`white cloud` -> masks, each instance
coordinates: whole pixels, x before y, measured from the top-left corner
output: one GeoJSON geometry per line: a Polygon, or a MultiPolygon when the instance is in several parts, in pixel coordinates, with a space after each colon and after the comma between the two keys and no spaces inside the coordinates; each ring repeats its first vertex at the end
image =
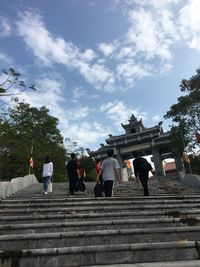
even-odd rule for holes
{"type": "Polygon", "coordinates": [[[150,65],[146,64],[141,64],[143,63],[138,64],[131,59],[127,59],[122,63],[117,66],[117,76],[119,80],[124,79],[124,82],[125,80],[127,84],[131,84],[132,85],[135,80],[136,79],[140,79],[147,76],[150,76],[152,72],[151,67],[150,65]]]}
{"type": "Polygon", "coordinates": [[[121,60],[122,59],[127,57],[127,58],[136,56],[136,54],[132,48],[127,46],[121,48],[120,49],[119,53],[116,54],[116,58],[121,60]]]}
{"type": "Polygon", "coordinates": [[[104,65],[98,64],[89,65],[88,63],[79,61],[77,64],[78,67],[80,72],[90,84],[94,84],[98,89],[100,88],[104,88],[105,91],[111,91],[115,88],[113,88],[114,82],[114,76],[104,65]]]}
{"type": "MultiPolygon", "coordinates": [[[[77,141],[79,146],[82,146],[92,148],[95,143],[100,143],[102,139],[105,140],[105,139],[109,133],[109,130],[104,128],[101,124],[94,122],[83,122],[78,124],[74,124],[66,125],[65,128],[65,136],[68,137],[73,140],[77,141]]],[[[96,147],[96,149],[98,148],[100,147],[96,147]]]]}
{"type": "Polygon", "coordinates": [[[3,66],[7,65],[8,66],[9,66],[13,64],[13,59],[6,55],[7,54],[0,53],[0,64],[3,66]]]}
{"type": "Polygon", "coordinates": [[[116,44],[112,43],[108,44],[109,43],[102,43],[100,44],[99,45],[99,49],[106,57],[110,55],[114,52],[116,48],[116,44]]]}
{"type": "Polygon", "coordinates": [[[0,16],[0,37],[6,37],[10,36],[11,32],[11,26],[7,18],[0,16]]]}
{"type": "Polygon", "coordinates": [[[149,10],[139,9],[137,10],[133,10],[129,12],[129,19],[132,24],[127,33],[126,37],[129,44],[132,44],[137,53],[142,53],[145,58],[150,59],[157,56],[164,60],[168,60],[172,58],[170,47],[171,43],[172,45],[172,40],[167,37],[167,32],[163,28],[159,20],[160,19],[154,20],[154,13],[149,10]]]}
{"type": "Polygon", "coordinates": [[[79,146],[87,147],[93,148],[99,140],[105,139],[109,132],[109,130],[100,124],[96,122],[91,120],[88,115],[92,113],[89,107],[78,106],[71,108],[65,103],[63,98],[62,89],[64,86],[61,82],[55,79],[50,74],[51,78],[45,77],[41,79],[36,81],[38,91],[34,92],[35,93],[27,92],[23,93],[20,97],[20,101],[24,100],[26,102],[33,106],[39,108],[42,106],[46,106],[50,111],[50,115],[54,116],[59,119],[59,127],[61,131],[62,136],[65,138],[69,137],[72,141],[77,141],[79,146]]]}
{"type": "Polygon", "coordinates": [[[66,117],[67,117],[69,121],[77,121],[82,120],[82,119],[87,117],[90,112],[90,111],[89,107],[80,107],[78,106],[72,109],[67,109],[66,112],[66,117]]]}
{"type": "Polygon", "coordinates": [[[142,6],[151,6],[155,8],[156,9],[160,9],[164,10],[162,9],[167,8],[170,6],[175,5],[182,1],[183,0],[164,0],[160,1],[154,0],[131,0],[133,1],[129,1],[133,3],[134,2],[142,6]]]}
{"type": "Polygon", "coordinates": [[[160,69],[160,74],[164,75],[162,74],[168,74],[173,67],[172,64],[166,63],[163,65],[162,66],[160,69]]]}
{"type": "Polygon", "coordinates": [[[37,14],[33,14],[32,12],[26,11],[25,13],[20,15],[20,20],[16,22],[18,33],[21,37],[22,36],[28,48],[32,50],[35,56],[39,58],[43,63],[48,64],[55,62],[64,64],[68,64],[78,53],[78,49],[73,44],[69,42],[65,42],[63,38],[55,37],[46,29],[41,17],[37,14]]]}
{"type": "Polygon", "coordinates": [[[95,57],[96,59],[96,55],[93,50],[89,49],[86,49],[81,55],[80,53],[80,58],[85,61],[87,62],[92,61],[95,57]]]}
{"type": "Polygon", "coordinates": [[[199,14],[200,6],[200,1],[198,0],[189,0],[185,6],[183,6],[179,13],[178,22],[180,32],[182,37],[187,43],[190,48],[196,49],[200,51],[200,18],[199,14]]]}
{"type": "MultiPolygon", "coordinates": [[[[181,41],[181,39],[177,25],[177,7],[183,2],[180,0],[164,0],[160,1],[154,0],[123,0],[125,1],[114,0],[118,8],[129,22],[129,26],[125,34],[115,41],[117,45],[112,57],[116,60],[115,75],[119,81],[127,86],[134,86],[134,82],[145,77],[159,74],[162,75],[166,74],[172,69],[173,51],[173,47],[177,42],[181,41]]],[[[194,47],[198,40],[194,41],[194,47]]],[[[105,45],[105,52],[107,48],[105,45]]]]}
{"type": "Polygon", "coordinates": [[[139,118],[146,119],[147,117],[147,113],[145,112],[140,112],[138,108],[135,109],[131,107],[127,107],[122,101],[116,101],[112,102],[109,102],[101,106],[100,109],[101,112],[105,112],[107,117],[111,120],[112,120],[115,125],[119,127],[120,124],[121,126],[121,123],[127,123],[128,119],[130,118],[130,114],[134,114],[137,119],[141,119],[139,118]]]}
{"type": "Polygon", "coordinates": [[[86,91],[79,87],[76,87],[71,90],[73,95],[72,100],[72,102],[76,103],[80,101],[80,99],[86,95],[86,91]]]}
{"type": "Polygon", "coordinates": [[[36,107],[39,108],[42,106],[47,106],[53,116],[59,118],[61,113],[63,113],[63,108],[59,105],[61,104],[59,103],[63,101],[62,92],[62,84],[58,81],[52,78],[50,78],[46,77],[36,81],[36,86],[38,90],[33,92],[31,91],[27,91],[20,96],[20,99],[23,100],[31,105],[36,107]]]}
{"type": "Polygon", "coordinates": [[[89,83],[96,86],[98,88],[105,88],[105,90],[109,90],[113,85],[114,81],[114,77],[111,71],[101,64],[97,63],[91,64],[90,60],[93,60],[96,56],[94,52],[90,49],[86,50],[82,53],[77,46],[70,42],[66,42],[63,38],[53,36],[46,28],[42,20],[41,16],[30,11],[26,11],[25,13],[20,15],[20,19],[16,22],[18,33],[24,40],[28,48],[32,50],[35,56],[40,59],[43,63],[47,65],[51,65],[55,63],[63,64],[70,69],[78,70],[89,83]]]}
{"type": "Polygon", "coordinates": [[[160,121],[161,120],[160,115],[156,115],[152,117],[152,120],[155,121],[160,121]]]}
{"type": "Polygon", "coordinates": [[[22,14],[16,24],[18,33],[23,39],[27,46],[40,61],[47,65],[61,64],[71,70],[79,72],[88,83],[97,89],[111,92],[123,88],[133,87],[135,82],[140,79],[157,74],[166,75],[171,69],[173,65],[173,47],[177,44],[185,44],[191,48],[200,50],[200,17],[198,13],[200,9],[200,0],[164,0],[160,1],[156,0],[130,0],[118,1],[113,1],[120,6],[120,10],[129,24],[126,32],[109,43],[103,40],[98,45],[98,49],[96,52],[90,48],[84,49],[66,40],[60,36],[56,36],[47,29],[42,17],[34,12],[27,11],[22,14]]]}

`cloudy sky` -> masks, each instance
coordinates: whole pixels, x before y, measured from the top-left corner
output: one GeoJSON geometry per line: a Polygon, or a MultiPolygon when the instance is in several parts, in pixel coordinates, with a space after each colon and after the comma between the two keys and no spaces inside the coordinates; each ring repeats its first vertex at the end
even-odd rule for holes
{"type": "MultiPolygon", "coordinates": [[[[176,104],[177,98],[181,95],[179,84],[183,78],[190,78],[200,65],[200,0],[56,0],[8,0],[1,0],[0,19],[0,66],[2,70],[13,66],[29,84],[34,83],[39,90],[22,94],[21,99],[35,107],[47,106],[51,114],[59,119],[60,123],[59,127],[63,136],[77,142],[81,146],[96,150],[110,133],[116,135],[125,133],[120,123],[127,123],[132,113],[143,120],[144,126],[151,127],[163,120],[163,116],[172,104],[176,104]]],[[[164,121],[163,125],[164,131],[169,129],[170,121],[164,121]]],[[[4,99],[7,103],[10,99],[4,99]]]]}

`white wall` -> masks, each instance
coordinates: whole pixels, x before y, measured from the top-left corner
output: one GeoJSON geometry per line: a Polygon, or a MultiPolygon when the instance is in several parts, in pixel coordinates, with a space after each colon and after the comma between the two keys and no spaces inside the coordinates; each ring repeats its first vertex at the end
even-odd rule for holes
{"type": "Polygon", "coordinates": [[[14,178],[10,181],[4,182],[0,182],[0,199],[3,199],[21,190],[30,185],[38,183],[38,181],[34,174],[30,174],[23,177],[14,178]]]}

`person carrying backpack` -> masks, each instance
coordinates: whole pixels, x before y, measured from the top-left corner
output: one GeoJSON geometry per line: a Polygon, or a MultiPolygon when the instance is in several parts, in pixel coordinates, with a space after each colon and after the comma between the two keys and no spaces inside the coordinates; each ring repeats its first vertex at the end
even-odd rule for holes
{"type": "Polygon", "coordinates": [[[72,153],[71,156],[71,160],[68,162],[66,167],[68,176],[69,178],[69,192],[71,196],[73,196],[75,191],[77,191],[76,188],[77,183],[81,180],[78,180],[81,178],[80,173],[80,165],[78,160],[77,159],[76,154],[72,153]]]}
{"type": "Polygon", "coordinates": [[[149,194],[148,185],[149,171],[153,170],[152,169],[151,164],[144,158],[139,156],[137,152],[133,152],[132,154],[135,159],[133,161],[133,166],[136,179],[140,178],[139,179],[143,187],[144,191],[144,196],[148,196],[149,194]]]}

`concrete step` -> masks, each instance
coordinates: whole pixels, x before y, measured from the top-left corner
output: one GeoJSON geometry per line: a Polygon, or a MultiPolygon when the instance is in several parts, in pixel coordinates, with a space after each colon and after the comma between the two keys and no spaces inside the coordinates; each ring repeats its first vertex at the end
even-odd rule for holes
{"type": "Polygon", "coordinates": [[[94,199],[92,198],[88,199],[84,198],[74,199],[73,200],[68,198],[62,199],[48,199],[48,200],[43,198],[36,200],[29,199],[21,201],[9,200],[2,200],[0,203],[0,207],[1,209],[14,208],[12,209],[21,208],[26,208],[24,207],[32,208],[37,207],[35,208],[42,207],[57,207],[59,204],[59,207],[69,207],[80,206],[80,203],[85,206],[89,206],[104,205],[108,206],[109,205],[135,205],[136,207],[139,205],[152,205],[157,204],[161,205],[165,204],[166,205],[173,204],[177,205],[178,204],[200,204],[200,195],[199,197],[191,198],[178,198],[174,197],[173,199],[171,198],[158,199],[154,198],[142,198],[138,199],[132,198],[123,198],[125,199],[111,198],[113,199],[107,198],[94,199]]]}
{"type": "Polygon", "coordinates": [[[11,204],[24,204],[45,203],[43,204],[52,203],[69,203],[73,205],[73,203],[97,203],[101,202],[102,203],[117,202],[119,201],[124,203],[125,202],[130,202],[139,203],[147,202],[147,203],[159,201],[169,203],[177,200],[179,202],[183,202],[187,201],[191,202],[200,200],[200,196],[199,194],[193,195],[195,194],[189,195],[166,195],[150,196],[146,197],[142,196],[138,197],[124,197],[126,196],[108,198],[102,197],[101,198],[87,197],[82,198],[80,197],[70,197],[54,195],[47,195],[40,194],[39,197],[30,196],[30,193],[28,198],[21,198],[21,196],[17,196],[15,195],[11,198],[4,199],[0,200],[0,205],[6,204],[10,205],[11,204]]]}
{"type": "MultiPolygon", "coordinates": [[[[188,260],[184,261],[180,260],[182,261],[178,261],[162,262],[158,262],[148,263],[144,262],[137,264],[139,263],[133,264],[123,264],[105,265],[101,265],[101,267],[199,267],[200,265],[200,260],[191,260],[193,261],[188,260]]],[[[99,265],[91,265],[89,266],[84,266],[87,267],[99,267],[99,265]]]]}
{"type": "Polygon", "coordinates": [[[112,264],[113,265],[123,263],[129,264],[142,263],[144,262],[144,257],[146,262],[160,262],[161,258],[162,261],[199,260],[199,251],[200,243],[197,241],[186,241],[184,242],[166,242],[152,243],[128,244],[106,245],[99,245],[70,247],[45,248],[43,249],[32,249],[9,251],[0,251],[1,262],[0,267],[9,266],[28,267],[45,267],[49,266],[60,267],[89,266],[112,264]]]}
{"type": "Polygon", "coordinates": [[[82,213],[78,213],[74,212],[62,214],[35,214],[31,213],[31,215],[12,215],[8,216],[4,215],[1,215],[0,220],[0,224],[15,224],[30,223],[30,222],[34,223],[39,222],[37,223],[54,222],[73,222],[78,220],[87,221],[106,220],[113,219],[111,220],[122,219],[136,219],[143,218],[145,219],[149,217],[151,218],[166,217],[175,218],[179,218],[187,220],[192,216],[192,217],[196,216],[200,216],[200,209],[192,209],[194,210],[187,209],[183,210],[177,209],[170,209],[172,210],[167,210],[161,211],[157,210],[151,211],[153,210],[145,211],[117,211],[106,213],[100,213],[93,211],[82,213]]]}
{"type": "Polygon", "coordinates": [[[88,231],[73,231],[69,232],[45,233],[24,234],[2,235],[0,236],[1,250],[15,250],[16,248],[21,250],[26,249],[47,248],[66,247],[77,246],[77,244],[80,246],[104,245],[121,244],[138,243],[161,242],[167,242],[183,240],[192,241],[196,241],[200,240],[200,227],[179,227],[157,228],[133,229],[100,230],[88,231]]]}
{"type": "Polygon", "coordinates": [[[118,219],[112,220],[86,221],[62,222],[33,223],[23,224],[4,224],[0,225],[0,234],[3,235],[24,234],[33,233],[42,233],[63,232],[80,231],[103,230],[125,229],[150,228],[177,227],[188,226],[200,226],[200,217],[189,217],[187,218],[157,218],[135,219],[118,219]]]}
{"type": "MultiPolygon", "coordinates": [[[[196,189],[187,187],[181,183],[179,178],[174,178],[170,177],[158,178],[154,177],[149,179],[149,189],[151,195],[159,195],[174,194],[179,195],[196,194],[200,194],[200,191],[197,187],[196,189]]],[[[114,196],[143,196],[143,191],[140,183],[136,183],[135,181],[130,181],[128,182],[124,182],[121,184],[115,184],[114,192],[114,196]]],[[[42,184],[38,184],[31,187],[31,193],[29,189],[22,190],[24,191],[16,194],[16,196],[23,196],[23,198],[30,198],[30,196],[37,198],[42,195],[42,184]]],[[[64,197],[69,195],[68,187],[69,187],[68,183],[58,183],[53,185],[53,194],[51,195],[56,195],[60,197],[64,197]]],[[[94,197],[94,191],[93,191],[95,183],[90,182],[86,182],[86,192],[79,194],[81,193],[75,194],[79,197],[87,197],[89,196],[94,197]]],[[[49,196],[52,198],[54,196],[49,196]]]]}
{"type": "Polygon", "coordinates": [[[194,267],[193,263],[198,264],[200,257],[200,190],[190,190],[181,185],[177,179],[167,180],[152,179],[149,184],[152,196],[142,197],[143,192],[141,185],[131,182],[115,185],[113,198],[95,198],[93,190],[94,183],[88,183],[86,192],[77,194],[69,199],[67,185],[62,183],[53,185],[53,194],[42,195],[42,184],[34,185],[0,202],[0,267],[23,267],[27,266],[42,267],[59,267],[88,266],[92,267],[106,265],[112,267],[127,267],[126,265],[141,267],[145,264],[154,264],[145,267],[166,267],[158,264],[170,263],[174,267],[179,267],[181,263],[188,264],[182,266],[194,267]]]}
{"type": "Polygon", "coordinates": [[[5,213],[9,216],[21,216],[22,214],[22,218],[26,215],[34,214],[35,215],[44,215],[44,216],[56,214],[82,214],[101,213],[105,214],[109,216],[108,214],[116,212],[116,213],[121,211],[125,212],[129,212],[136,215],[137,218],[141,218],[145,213],[147,217],[148,216],[155,211],[159,211],[161,215],[161,213],[162,209],[164,215],[168,215],[175,216],[175,213],[181,214],[182,212],[187,211],[192,213],[199,214],[200,210],[200,207],[196,209],[194,208],[197,206],[191,206],[193,207],[182,205],[183,206],[177,205],[170,206],[162,206],[161,208],[154,206],[150,206],[143,208],[141,207],[137,209],[133,208],[135,207],[130,207],[120,208],[115,206],[107,207],[96,207],[96,209],[80,207],[81,208],[63,208],[33,209],[21,209],[11,210],[5,209],[4,211],[0,210],[0,214],[1,218],[5,213]],[[142,213],[140,212],[145,211],[142,213]]]}
{"type": "Polygon", "coordinates": [[[15,215],[20,214],[28,214],[32,213],[37,214],[65,213],[71,213],[73,212],[78,213],[95,211],[96,212],[103,212],[107,213],[113,211],[117,211],[121,210],[126,211],[156,210],[167,210],[176,209],[180,210],[185,209],[200,209],[200,201],[194,201],[191,203],[184,203],[187,201],[183,201],[183,203],[178,203],[174,202],[169,204],[167,202],[153,203],[146,203],[144,202],[140,204],[134,204],[134,202],[127,203],[129,202],[127,201],[115,204],[114,200],[105,204],[100,201],[97,203],[89,203],[85,205],[83,203],[76,205],[68,205],[68,202],[64,205],[55,206],[50,204],[50,205],[35,204],[33,205],[30,204],[26,205],[12,205],[8,207],[6,205],[2,204],[0,211],[0,215],[5,213],[9,215],[11,214],[15,215]]]}

